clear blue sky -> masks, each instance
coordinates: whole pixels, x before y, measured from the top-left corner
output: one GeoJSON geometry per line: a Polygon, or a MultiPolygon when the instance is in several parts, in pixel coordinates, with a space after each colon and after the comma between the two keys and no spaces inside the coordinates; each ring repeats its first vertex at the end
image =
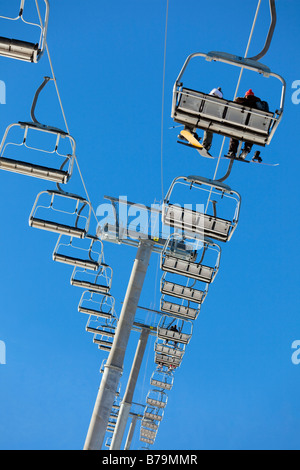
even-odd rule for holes
{"type": "MultiPolygon", "coordinates": [[[[299,313],[298,186],[299,162],[298,158],[300,106],[292,103],[292,83],[300,78],[299,50],[300,34],[299,29],[300,7],[298,0],[277,1],[277,25],[271,48],[262,61],[287,80],[287,92],[284,118],[270,146],[262,151],[265,161],[280,163],[278,167],[236,164],[227,183],[243,196],[240,223],[231,241],[223,246],[220,271],[210,290],[194,327],[194,334],[181,366],[175,373],[175,381],[153,449],[299,449],[298,426],[300,415],[299,397],[300,367],[291,363],[292,341],[300,339],[299,313]]],[[[173,83],[189,53],[217,50],[244,55],[257,4],[257,0],[215,0],[213,7],[206,2],[170,0],[166,63],[163,130],[163,175],[161,171],[161,131],[164,45],[166,0],[136,0],[108,2],[91,0],[87,3],[52,0],[48,39],[49,48],[71,134],[76,139],[78,159],[95,211],[105,195],[117,197],[126,195],[129,200],[149,205],[155,201],[159,202],[175,176],[193,174],[213,178],[216,162],[201,159],[196,152],[178,144],[170,115],[173,83]]],[[[76,311],[82,290],[70,285],[71,268],[52,261],[52,254],[57,238],[56,234],[29,228],[28,219],[37,192],[55,187],[52,183],[1,171],[1,309],[0,340],[6,344],[6,365],[0,365],[0,449],[82,449],[100,381],[99,367],[106,354],[98,350],[90,334],[85,332],[86,317],[76,311]]],[[[46,54],[37,66],[0,57],[0,79],[6,83],[6,104],[0,104],[2,136],[8,124],[22,120],[30,120],[30,107],[35,92],[45,76],[51,74],[46,54]]],[[[105,243],[105,260],[114,270],[112,292],[119,314],[136,249],[105,243]]],[[[200,63],[192,72],[200,90],[221,85],[227,98],[232,98],[239,73],[227,75],[226,65],[213,84],[208,65],[200,63]]],[[[40,99],[36,114],[41,122],[65,128],[53,86],[49,84],[40,99]]],[[[153,254],[140,305],[157,309],[160,301],[158,256],[153,254]]],[[[149,379],[154,368],[153,338],[148,345],[134,400],[143,403],[150,388],[149,379]]],[[[239,93],[251,88],[276,106],[279,101],[279,89],[271,79],[260,84],[245,73],[239,93]]],[[[263,0],[249,55],[255,55],[262,49],[269,23],[268,0],[263,0]]],[[[127,377],[138,338],[137,333],[132,333],[126,358],[121,393],[125,390],[127,377]]],[[[84,189],[75,170],[67,190],[84,195],[84,189]]],[[[0,14],[18,11],[18,1],[2,0],[0,14]]],[[[1,36],[13,36],[10,22],[1,21],[1,36]]],[[[131,448],[140,449],[138,428],[131,448]]],[[[222,161],[218,176],[227,169],[222,161]]],[[[33,1],[27,0],[30,14],[33,1]]],[[[219,152],[217,138],[213,150],[219,152]]],[[[96,230],[94,219],[90,231],[96,230]]]]}

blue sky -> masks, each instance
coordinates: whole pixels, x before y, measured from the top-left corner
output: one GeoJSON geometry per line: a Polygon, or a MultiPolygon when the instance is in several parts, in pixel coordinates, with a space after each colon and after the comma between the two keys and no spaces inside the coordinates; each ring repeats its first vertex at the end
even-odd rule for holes
{"type": "MultiPolygon", "coordinates": [[[[277,1],[277,24],[271,48],[261,61],[286,79],[287,91],[284,116],[271,144],[261,151],[265,161],[279,163],[277,167],[235,164],[227,183],[242,196],[241,216],[237,229],[229,243],[223,244],[220,270],[195,323],[193,337],[187,348],[181,367],[176,371],[174,384],[153,449],[299,449],[298,428],[300,413],[298,392],[300,367],[291,362],[293,341],[300,339],[299,318],[298,182],[298,129],[300,106],[292,102],[293,82],[300,79],[300,66],[298,57],[300,5],[296,0],[277,1]]],[[[177,130],[170,116],[173,84],[189,53],[216,50],[244,55],[257,4],[256,0],[228,1],[215,0],[213,8],[205,2],[190,0],[183,5],[177,0],[170,0],[168,26],[163,125],[163,169],[161,173],[161,146],[162,96],[166,2],[157,0],[102,2],[94,1],[74,7],[73,2],[52,0],[48,37],[48,44],[71,135],[75,138],[79,163],[94,209],[104,202],[104,196],[127,196],[128,200],[148,205],[160,201],[174,178],[180,175],[198,174],[212,179],[217,162],[199,158],[197,152],[177,144],[177,130]]],[[[85,329],[87,318],[76,310],[82,290],[70,285],[71,268],[51,260],[57,235],[29,227],[28,218],[36,196],[42,190],[55,188],[54,183],[1,171],[1,315],[0,338],[6,344],[6,364],[0,364],[0,449],[82,449],[101,377],[98,369],[107,353],[100,352],[85,329]]],[[[30,119],[30,108],[35,91],[46,75],[51,75],[46,54],[37,65],[0,57],[0,79],[6,83],[6,104],[0,104],[2,136],[8,124],[30,119]]],[[[135,248],[104,243],[105,260],[114,270],[112,293],[119,314],[135,254],[135,248]]],[[[227,66],[219,67],[219,76],[210,72],[209,65],[198,61],[190,76],[202,91],[220,85],[229,99],[233,96],[239,71],[228,72],[227,66]]],[[[40,98],[36,112],[39,122],[65,128],[53,84],[48,84],[40,98]]],[[[153,253],[140,302],[141,306],[159,310],[159,256],[153,253]]],[[[276,106],[280,99],[278,86],[271,79],[257,80],[246,73],[241,82],[240,95],[250,88],[276,106]]],[[[149,379],[154,369],[154,341],[152,337],[147,348],[134,400],[143,404],[150,387],[149,379]]],[[[269,23],[268,1],[263,0],[249,55],[255,55],[262,49],[269,23]]],[[[132,332],[125,360],[121,394],[125,391],[127,379],[139,334],[132,332]]],[[[85,196],[76,168],[67,189],[85,196]]],[[[2,0],[1,15],[18,10],[18,1],[2,0]]],[[[1,20],[1,35],[13,38],[12,23],[1,20]]],[[[138,427],[131,448],[140,449],[138,427]]],[[[33,1],[28,0],[28,15],[35,15],[33,1]]],[[[213,150],[218,156],[220,140],[215,138],[213,150]]],[[[218,177],[226,170],[226,162],[221,161],[218,177]]],[[[95,231],[96,223],[92,218],[91,231],[95,231]]]]}

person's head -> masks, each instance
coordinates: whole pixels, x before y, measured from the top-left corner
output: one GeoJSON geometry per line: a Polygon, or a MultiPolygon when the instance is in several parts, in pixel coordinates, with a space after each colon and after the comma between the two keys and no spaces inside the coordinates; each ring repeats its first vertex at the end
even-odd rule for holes
{"type": "Polygon", "coordinates": [[[253,89],[249,89],[245,94],[245,96],[246,98],[250,96],[254,96],[254,94],[252,90],[253,89]]]}

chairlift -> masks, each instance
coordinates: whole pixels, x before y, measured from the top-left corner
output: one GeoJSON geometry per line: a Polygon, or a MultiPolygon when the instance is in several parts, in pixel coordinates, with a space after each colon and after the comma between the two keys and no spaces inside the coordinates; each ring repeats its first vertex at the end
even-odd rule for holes
{"type": "Polygon", "coordinates": [[[151,378],[150,379],[150,385],[154,386],[161,389],[170,391],[172,389],[174,381],[174,377],[172,373],[170,372],[166,372],[159,369],[156,369],[152,374],[151,378]]]}
{"type": "Polygon", "coordinates": [[[161,317],[159,323],[157,327],[157,338],[164,341],[172,341],[177,343],[181,343],[187,345],[190,341],[192,337],[193,331],[193,324],[192,322],[165,315],[161,317]]]}
{"type": "Polygon", "coordinates": [[[87,290],[82,293],[82,295],[78,307],[78,311],[85,314],[103,318],[107,319],[111,319],[116,318],[115,309],[115,298],[109,295],[105,295],[87,290]]]}
{"type": "Polygon", "coordinates": [[[112,436],[108,436],[106,439],[105,443],[105,447],[109,449],[111,446],[112,440],[112,436]]]}
{"type": "Polygon", "coordinates": [[[90,315],[86,325],[86,331],[96,335],[104,336],[110,338],[114,338],[115,336],[115,332],[117,324],[116,320],[115,318],[111,319],[111,321],[99,321],[98,317],[95,318],[93,315],[90,315]]]}
{"type": "Polygon", "coordinates": [[[36,91],[31,108],[31,122],[26,122],[20,121],[7,127],[2,140],[0,148],[0,169],[14,172],[63,184],[67,183],[71,176],[73,171],[74,161],[76,157],[76,143],[73,137],[67,132],[53,126],[42,124],[36,120],[35,111],[39,96],[41,92],[52,79],[46,75],[43,82],[36,91]],[[27,160],[28,149],[30,152],[30,161],[27,160]]]}
{"type": "Polygon", "coordinates": [[[109,294],[111,288],[112,280],[112,268],[104,263],[99,266],[97,271],[93,271],[88,268],[80,267],[75,265],[70,281],[71,285],[78,287],[84,288],[97,293],[109,294]]]}
{"type": "Polygon", "coordinates": [[[286,91],[286,82],[281,76],[275,73],[271,72],[270,68],[255,60],[221,52],[209,52],[208,54],[202,53],[195,53],[188,56],[177,78],[173,88],[173,95],[171,116],[175,121],[187,127],[194,129],[200,129],[232,138],[263,146],[270,143],[279,124],[282,118],[286,91]],[[210,62],[219,62],[235,66],[241,69],[247,69],[259,74],[266,78],[273,77],[281,82],[282,87],[279,106],[277,110],[273,112],[250,108],[246,106],[199,91],[184,87],[182,82],[184,73],[189,65],[190,61],[197,57],[201,57],[210,62]]]}
{"type": "Polygon", "coordinates": [[[168,398],[167,394],[163,391],[158,389],[153,389],[148,392],[146,399],[146,403],[155,407],[160,408],[165,408],[167,404],[168,398]]]}
{"type": "MultiPolygon", "coordinates": [[[[28,62],[37,63],[41,58],[45,50],[49,17],[49,0],[44,0],[45,4],[45,16],[42,24],[30,22],[24,19],[24,14],[25,0],[21,0],[18,17],[10,17],[0,16],[0,18],[13,21],[21,20],[21,21],[30,26],[34,26],[40,29],[40,36],[38,42],[32,42],[16,39],[12,39],[4,37],[0,37],[0,55],[3,56],[28,62]]],[[[37,12],[39,15],[39,10],[37,7],[37,12]]]]}
{"type": "Polygon", "coordinates": [[[181,318],[185,320],[196,320],[200,312],[201,304],[196,304],[192,306],[189,301],[183,300],[181,304],[176,303],[167,299],[166,299],[165,295],[162,295],[160,303],[160,310],[165,313],[169,315],[181,318]]]}
{"type": "Polygon", "coordinates": [[[102,374],[103,374],[105,370],[106,360],[107,359],[103,359],[101,364],[100,367],[99,371],[101,375],[102,374]]]}
{"type": "Polygon", "coordinates": [[[103,243],[96,237],[88,235],[83,239],[79,240],[75,238],[60,234],[52,255],[54,261],[55,261],[75,266],[94,271],[98,270],[101,264],[103,253],[103,243]]]}
{"type": "Polygon", "coordinates": [[[113,411],[110,413],[110,417],[116,420],[118,419],[118,412],[113,411]]]}
{"type": "Polygon", "coordinates": [[[111,350],[113,341],[115,336],[116,324],[115,318],[110,321],[100,322],[98,318],[96,318],[91,314],[86,325],[86,331],[93,334],[93,342],[98,345],[98,348],[102,350],[109,351],[111,350]]]}
{"type": "Polygon", "coordinates": [[[119,395],[120,395],[118,392],[114,398],[114,401],[111,410],[111,416],[112,414],[113,413],[118,415],[120,410],[120,405],[121,399],[119,395]]]}
{"type": "Polygon", "coordinates": [[[160,287],[161,293],[170,296],[172,296],[183,299],[193,302],[201,304],[203,303],[207,295],[209,283],[204,284],[205,286],[203,290],[197,289],[194,286],[195,282],[194,280],[193,286],[183,285],[179,284],[178,282],[174,282],[167,279],[168,272],[164,272],[164,273],[161,279],[160,287]]]}
{"type": "Polygon", "coordinates": [[[141,422],[141,426],[144,428],[152,430],[158,430],[159,426],[159,424],[154,422],[153,420],[147,418],[143,418],[141,422]]]}
{"type": "Polygon", "coordinates": [[[83,197],[57,190],[48,190],[38,193],[29,218],[29,224],[31,227],[67,235],[77,238],[83,238],[87,235],[89,227],[91,215],[91,204],[83,197]]]}
{"type": "Polygon", "coordinates": [[[197,176],[190,176],[186,177],[180,176],[173,180],[165,198],[163,202],[162,215],[162,220],[163,224],[171,226],[183,231],[183,234],[205,237],[214,239],[225,242],[230,240],[238,224],[241,200],[240,194],[233,190],[228,186],[220,182],[197,176]],[[176,185],[181,185],[188,186],[189,190],[200,190],[204,196],[208,196],[207,202],[208,208],[202,212],[193,210],[170,202],[170,199],[173,194],[176,185]],[[226,216],[231,218],[224,219],[217,215],[216,202],[213,197],[219,198],[218,202],[221,210],[226,211],[226,216]]]}
{"type": "Polygon", "coordinates": [[[185,352],[185,345],[182,343],[178,343],[174,340],[167,340],[163,341],[163,342],[158,339],[157,339],[154,345],[154,349],[155,353],[165,354],[171,356],[173,356],[181,360],[182,360],[183,357],[185,352]]]}
{"type": "MultiPolygon", "coordinates": [[[[150,445],[153,445],[155,441],[153,440],[155,439],[152,439],[145,437],[141,435],[140,437],[140,441],[143,442],[144,442],[150,445]]],[[[148,448],[145,449],[148,450],[148,448]]]]}
{"type": "Polygon", "coordinates": [[[107,431],[110,432],[114,432],[116,424],[117,423],[109,419],[107,426],[107,431]]]}
{"type": "Polygon", "coordinates": [[[154,361],[159,367],[166,367],[170,371],[180,367],[182,360],[179,358],[165,354],[156,352],[155,354],[154,361]]]}
{"type": "Polygon", "coordinates": [[[144,413],[144,418],[147,418],[153,421],[158,421],[158,422],[162,421],[164,414],[164,409],[162,408],[157,407],[148,404],[145,408],[144,413]]]}
{"type": "Polygon", "coordinates": [[[140,436],[145,439],[150,440],[154,443],[155,437],[156,439],[157,431],[155,430],[150,430],[141,426],[140,431],[140,436]]]}
{"type": "Polygon", "coordinates": [[[92,342],[98,345],[98,349],[108,352],[110,352],[111,351],[113,342],[109,340],[105,340],[101,338],[94,337],[92,342]]]}
{"type": "MultiPolygon", "coordinates": [[[[219,269],[221,252],[221,248],[211,240],[207,239],[203,241],[189,239],[177,233],[173,233],[167,240],[161,254],[161,270],[181,275],[207,283],[212,283],[219,269]]],[[[189,289],[187,285],[183,296],[189,300],[195,296],[199,304],[203,302],[203,292],[189,289]]],[[[182,290],[181,286],[166,284],[165,290],[177,293],[182,290]]]]}
{"type": "Polygon", "coordinates": [[[67,183],[72,175],[76,148],[76,143],[73,137],[64,131],[59,129],[48,126],[43,126],[38,123],[20,122],[11,124],[7,127],[0,146],[0,169],[62,184],[67,183]],[[30,138],[33,139],[37,138],[39,133],[53,137],[53,141],[46,144],[37,146],[30,143],[30,138]],[[17,159],[18,155],[23,149],[27,149],[32,160],[17,159]],[[69,152],[62,151],[60,144],[64,138],[68,142],[69,152]],[[20,138],[10,135],[16,131],[20,132],[20,138]],[[9,153],[13,154],[14,159],[7,155],[9,153]],[[53,167],[55,162],[57,162],[57,166],[53,167]]]}

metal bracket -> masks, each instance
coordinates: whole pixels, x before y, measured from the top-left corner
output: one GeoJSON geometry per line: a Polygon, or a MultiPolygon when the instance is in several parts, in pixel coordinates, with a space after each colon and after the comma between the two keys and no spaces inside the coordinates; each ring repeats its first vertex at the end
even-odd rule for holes
{"type": "Polygon", "coordinates": [[[270,46],[275,28],[277,19],[276,11],[275,0],[269,0],[270,5],[271,21],[266,41],[264,47],[261,52],[257,55],[253,57],[251,57],[251,59],[257,61],[261,59],[267,52],[270,46]]]}

